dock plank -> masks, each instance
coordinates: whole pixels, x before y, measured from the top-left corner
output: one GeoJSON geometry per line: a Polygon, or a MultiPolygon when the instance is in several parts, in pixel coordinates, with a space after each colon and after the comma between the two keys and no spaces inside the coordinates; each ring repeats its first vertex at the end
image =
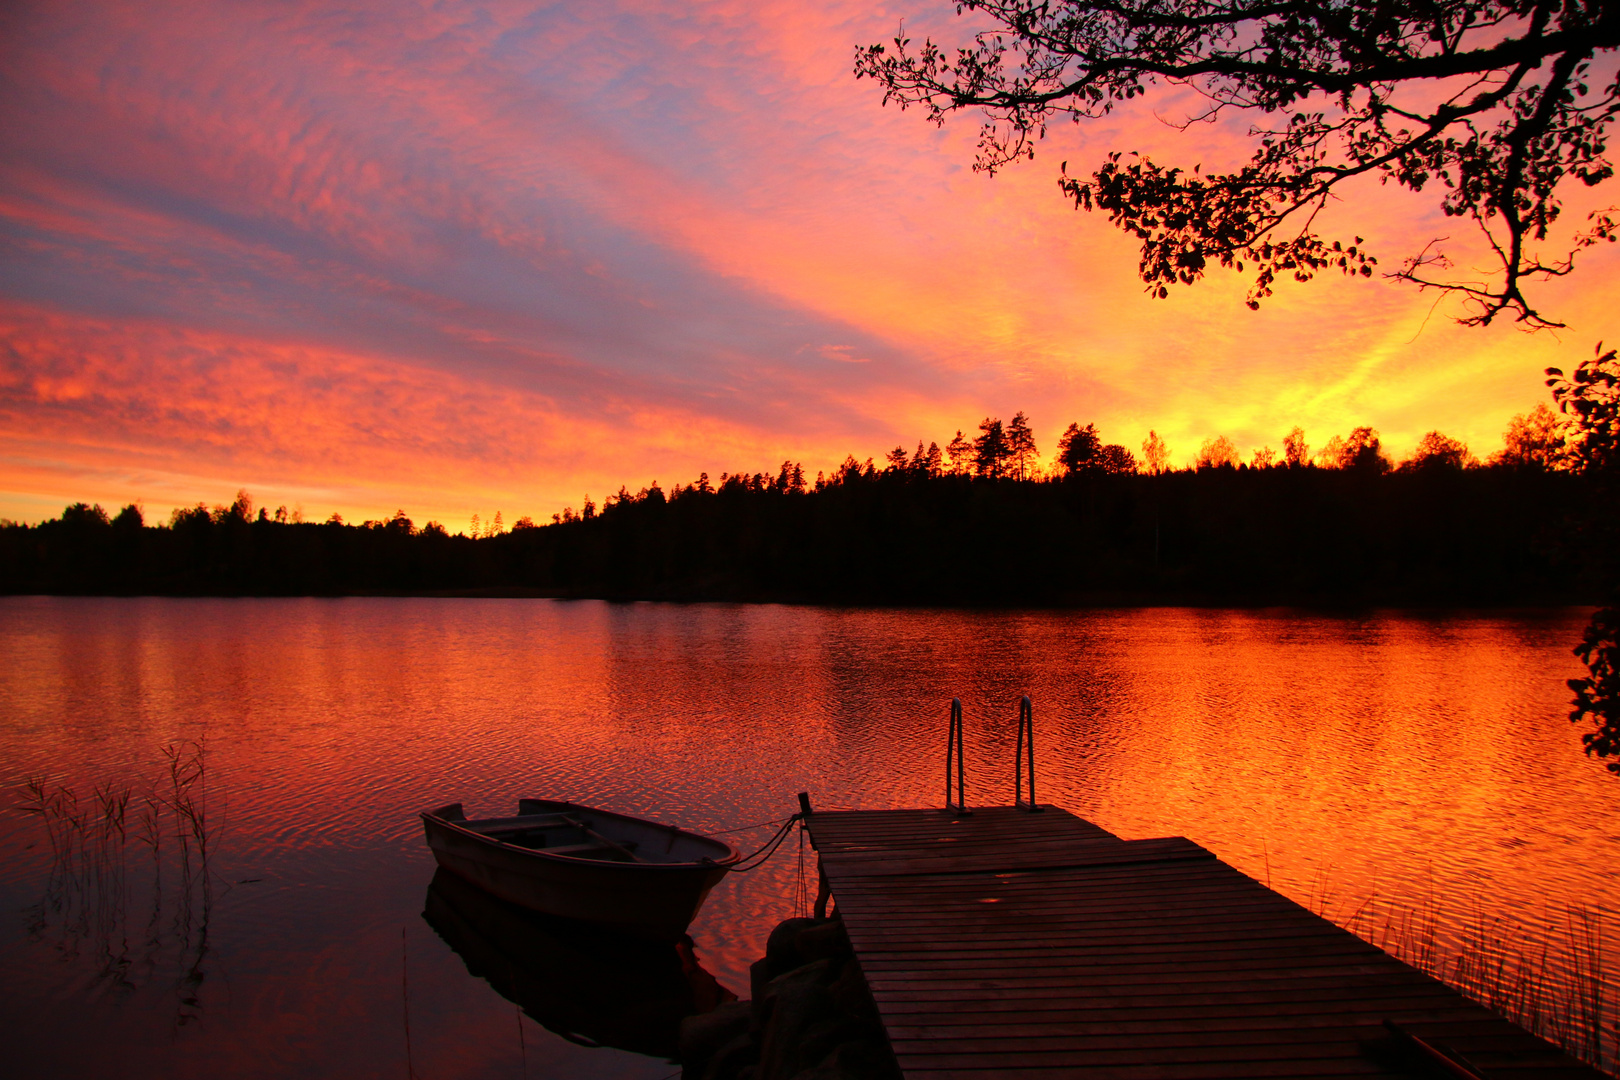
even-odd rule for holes
{"type": "Polygon", "coordinates": [[[1602,1075],[1528,1032],[1244,875],[1185,837],[1125,840],[1054,806],[1037,813],[997,806],[959,816],[932,809],[816,812],[805,819],[822,868],[907,1080],[1197,1080],[1238,1077],[1389,1076],[1363,1047],[1386,1038],[1386,1018],[1461,1055],[1490,1077],[1596,1078],[1602,1075]]]}

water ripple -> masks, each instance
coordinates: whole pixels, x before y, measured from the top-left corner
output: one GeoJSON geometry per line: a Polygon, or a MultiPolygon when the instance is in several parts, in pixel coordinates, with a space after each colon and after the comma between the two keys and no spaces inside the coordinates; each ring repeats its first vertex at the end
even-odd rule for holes
{"type": "MultiPolygon", "coordinates": [[[[955,695],[965,703],[969,802],[1010,801],[1015,704],[1024,692],[1035,699],[1040,795],[1127,837],[1186,835],[1301,902],[1341,914],[1372,898],[1392,909],[1441,899],[1443,925],[1457,931],[1472,913],[1523,919],[1573,904],[1608,906],[1620,863],[1618,783],[1582,754],[1564,702],[1583,612],[1321,614],[1292,611],[943,612],[494,600],[116,600],[19,598],[0,601],[0,723],[7,743],[0,784],[13,793],[31,775],[73,785],[160,783],[163,746],[190,739],[205,745],[222,914],[209,947],[230,978],[227,1010],[221,980],[204,984],[202,1033],[169,1044],[124,1030],[127,1075],[191,1075],[256,1045],[255,1025],[290,1038],[263,1010],[315,1018],[338,981],[359,997],[342,1025],[307,1019],[296,1038],[347,1063],[351,1042],[394,1045],[401,924],[413,932],[430,869],[415,812],[458,799],[474,813],[509,812],[519,796],[563,797],[703,829],[723,829],[791,814],[803,789],[823,808],[935,805],[941,801],[946,703],[955,695]]],[[[739,991],[772,921],[792,913],[799,885],[798,849],[791,844],[761,871],[721,886],[693,929],[707,965],[739,991]]],[[[420,940],[423,988],[465,1032],[497,1024],[482,992],[430,936],[420,940]]],[[[11,816],[0,829],[0,884],[11,911],[37,903],[47,865],[36,822],[11,816]]],[[[24,1001],[48,981],[39,937],[14,926],[0,971],[5,1017],[39,1017],[24,1001]]]]}

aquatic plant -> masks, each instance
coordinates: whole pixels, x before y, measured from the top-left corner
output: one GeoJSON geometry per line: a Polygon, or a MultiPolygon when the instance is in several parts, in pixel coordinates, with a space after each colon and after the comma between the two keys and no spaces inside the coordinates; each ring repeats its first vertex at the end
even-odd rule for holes
{"type": "Polygon", "coordinates": [[[1599,904],[1570,903],[1546,909],[1539,920],[1519,920],[1491,913],[1477,900],[1461,919],[1450,917],[1435,898],[1432,882],[1424,897],[1414,904],[1374,892],[1349,911],[1336,903],[1325,871],[1311,887],[1306,907],[1557,1045],[1576,1058],[1612,1073],[1620,1066],[1620,1038],[1613,979],[1604,968],[1605,909],[1599,904]]]}
{"type": "Polygon", "coordinates": [[[200,988],[204,981],[213,893],[212,849],[216,841],[207,806],[207,751],[202,741],[188,741],[163,747],[164,773],[141,781],[92,779],[86,799],[71,782],[35,775],[23,783],[24,800],[15,809],[40,821],[52,856],[41,898],[27,910],[31,937],[51,945],[66,961],[91,957],[96,967],[95,980],[110,990],[127,995],[165,971],[176,998],[176,1023],[184,1024],[200,1015],[200,988]],[[131,839],[149,851],[150,864],[130,865],[128,849],[131,839]],[[137,891],[145,891],[144,907],[134,901],[137,891]]]}

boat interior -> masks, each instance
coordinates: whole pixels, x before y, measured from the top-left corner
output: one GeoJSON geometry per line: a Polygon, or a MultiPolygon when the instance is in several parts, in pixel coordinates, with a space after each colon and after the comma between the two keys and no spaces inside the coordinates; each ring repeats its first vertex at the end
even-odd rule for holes
{"type": "Polygon", "coordinates": [[[459,803],[433,812],[462,828],[505,844],[552,855],[595,861],[669,865],[722,861],[732,850],[727,844],[670,827],[575,806],[536,800],[520,800],[518,816],[467,820],[459,803]]]}

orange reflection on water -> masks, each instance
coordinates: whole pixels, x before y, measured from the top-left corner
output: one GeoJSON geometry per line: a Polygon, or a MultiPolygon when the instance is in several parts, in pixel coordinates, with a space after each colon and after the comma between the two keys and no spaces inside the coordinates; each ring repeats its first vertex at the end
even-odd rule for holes
{"type": "MultiPolygon", "coordinates": [[[[1163,609],[1078,612],[957,612],[498,600],[8,600],[0,603],[0,696],[7,747],[0,785],[41,773],[82,784],[151,771],[168,741],[206,739],[225,893],[211,941],[230,978],[204,982],[201,1024],[176,1043],[136,1036],[161,1012],[139,990],[118,1021],[131,1075],[187,1075],[258,1052],[261,1039],[294,1039],[271,1056],[316,1074],[362,1053],[399,1053],[400,928],[409,930],[414,995],[434,1004],[412,1028],[425,1060],[457,1061],[470,1032],[492,1032],[471,1075],[510,1064],[512,1006],[468,974],[418,917],[432,869],[414,814],[457,799],[473,813],[508,810],[519,796],[562,797],[714,831],[785,818],[804,789],[820,808],[940,805],[948,699],[964,699],[969,803],[1010,802],[1017,697],[1034,697],[1039,796],[1127,837],[1185,834],[1279,891],[1339,918],[1433,908],[1442,938],[1475,912],[1531,924],[1569,904],[1607,905],[1620,846],[1616,781],[1583,755],[1564,700],[1583,612],[1326,615],[1302,612],[1163,609]],[[349,996],[343,1023],[321,1019],[335,983],[349,996]]],[[[704,966],[741,993],[770,926],[797,904],[801,852],[791,844],[760,871],[722,884],[692,928],[704,966]]],[[[43,869],[29,821],[4,824],[0,885],[14,910],[36,901],[43,869]]],[[[46,978],[38,944],[17,938],[3,951],[4,1015],[25,1015],[46,978]]],[[[94,1065],[69,1031],[46,1070],[94,1065]]],[[[634,1060],[597,1056],[566,1068],[642,1076],[634,1060]]],[[[769,835],[764,828],[730,835],[746,851],[769,835]]]]}

